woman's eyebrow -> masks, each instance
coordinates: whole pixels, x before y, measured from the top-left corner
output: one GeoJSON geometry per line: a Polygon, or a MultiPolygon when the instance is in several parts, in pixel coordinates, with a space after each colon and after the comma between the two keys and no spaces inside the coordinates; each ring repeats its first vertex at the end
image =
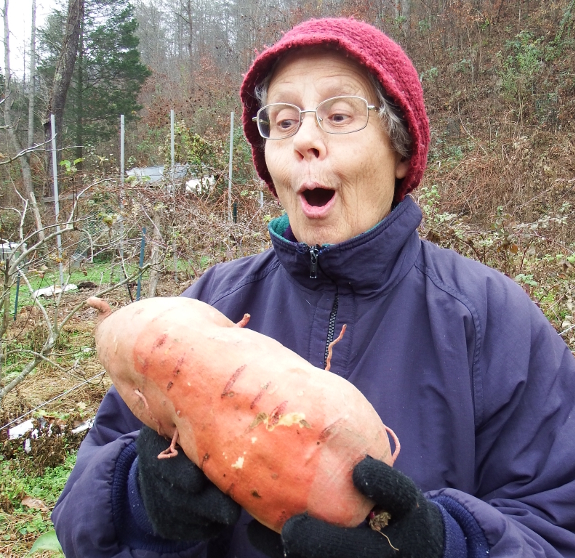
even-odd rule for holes
{"type": "MultiPolygon", "coordinates": [[[[366,98],[369,94],[358,84],[327,84],[324,86],[319,82],[316,86],[319,98],[318,103],[332,97],[350,95],[358,95],[366,98]]],[[[273,92],[273,96],[268,93],[266,104],[281,102],[290,103],[301,107],[301,99],[302,93],[294,91],[291,87],[281,87],[273,92]]]]}

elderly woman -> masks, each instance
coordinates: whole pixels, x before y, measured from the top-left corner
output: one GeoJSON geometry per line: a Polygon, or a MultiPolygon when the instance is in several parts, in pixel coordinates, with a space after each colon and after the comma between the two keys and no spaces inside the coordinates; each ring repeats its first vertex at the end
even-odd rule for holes
{"type": "Polygon", "coordinates": [[[222,557],[377,558],[389,556],[427,558],[575,556],[575,360],[566,346],[522,289],[497,272],[419,239],[417,232],[422,213],[408,194],[421,181],[429,143],[429,130],[418,76],[404,52],[379,30],[355,20],[331,19],[303,22],[258,56],[243,82],[244,126],[258,172],[287,212],[269,225],[273,250],[214,267],[184,293],[213,305],[236,322],[249,311],[251,328],[275,338],[319,368],[325,366],[328,345],[346,323],[348,331],[335,349],[330,369],[358,387],[402,440],[402,451],[393,469],[368,456],[353,469],[355,487],[392,514],[388,525],[379,532],[364,524],[348,530],[324,523],[306,514],[288,519],[280,536],[259,525],[218,489],[182,453],[172,461],[155,459],[168,442],[138,422],[112,388],[102,403],[94,427],[82,445],[75,468],[52,516],[66,557],[222,557]]]}

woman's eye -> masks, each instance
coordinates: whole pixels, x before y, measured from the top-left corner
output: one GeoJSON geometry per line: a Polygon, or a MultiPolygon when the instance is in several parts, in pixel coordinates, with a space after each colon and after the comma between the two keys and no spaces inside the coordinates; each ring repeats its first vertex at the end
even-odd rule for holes
{"type": "Polygon", "coordinates": [[[334,123],[343,123],[350,118],[350,116],[346,114],[340,113],[336,113],[329,116],[329,120],[333,122],[334,123]]]}
{"type": "Polygon", "coordinates": [[[342,125],[349,124],[353,118],[352,113],[339,111],[337,112],[329,112],[327,119],[331,124],[338,125],[342,125]]]}
{"type": "Polygon", "coordinates": [[[276,127],[281,129],[283,130],[287,130],[297,125],[298,120],[290,119],[282,119],[277,121],[276,122],[276,127]]]}

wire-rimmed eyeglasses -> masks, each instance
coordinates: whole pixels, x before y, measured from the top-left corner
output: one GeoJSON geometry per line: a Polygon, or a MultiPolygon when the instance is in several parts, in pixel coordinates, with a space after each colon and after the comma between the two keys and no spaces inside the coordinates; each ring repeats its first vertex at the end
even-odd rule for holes
{"type": "Polygon", "coordinates": [[[296,134],[300,128],[304,113],[315,113],[317,122],[321,129],[330,134],[347,134],[359,131],[367,126],[370,110],[379,110],[379,106],[369,105],[367,100],[358,96],[337,96],[323,101],[315,109],[303,110],[297,106],[289,103],[272,103],[261,108],[252,120],[257,123],[259,133],[264,139],[277,140],[288,138],[296,134]]]}

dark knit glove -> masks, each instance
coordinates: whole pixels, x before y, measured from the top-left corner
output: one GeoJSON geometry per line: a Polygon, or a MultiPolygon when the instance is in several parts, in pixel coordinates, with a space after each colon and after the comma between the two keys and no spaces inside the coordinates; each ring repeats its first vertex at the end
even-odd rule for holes
{"type": "Polygon", "coordinates": [[[157,455],[169,446],[169,442],[150,428],[143,426],[136,441],[138,457],[138,482],[143,503],[155,533],[167,539],[178,540],[205,540],[217,536],[228,526],[234,525],[240,517],[241,507],[211,483],[200,469],[188,459],[181,449],[177,456],[169,459],[158,459],[157,455]]]}
{"type": "Polygon", "coordinates": [[[271,558],[355,558],[439,558],[443,557],[444,535],[444,523],[439,508],[427,500],[411,479],[382,462],[368,456],[357,465],[353,472],[353,481],[358,490],[376,502],[377,507],[386,510],[390,515],[389,524],[377,532],[364,523],[356,528],[340,528],[313,518],[305,514],[292,517],[285,523],[280,536],[253,520],[248,526],[248,533],[251,543],[271,558]]]}

